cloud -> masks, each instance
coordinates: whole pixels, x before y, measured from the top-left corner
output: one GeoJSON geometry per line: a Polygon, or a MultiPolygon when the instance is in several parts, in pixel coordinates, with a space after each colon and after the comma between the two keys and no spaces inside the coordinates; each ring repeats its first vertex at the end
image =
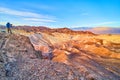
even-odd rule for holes
{"type": "Polygon", "coordinates": [[[33,18],[22,18],[25,20],[35,22],[57,22],[55,20],[45,19],[33,18]]]}
{"type": "Polygon", "coordinates": [[[19,16],[30,17],[32,16],[37,17],[44,17],[42,15],[30,12],[19,11],[6,8],[0,8],[0,13],[8,14],[13,15],[19,16]]]}
{"type": "Polygon", "coordinates": [[[34,3],[23,2],[22,5],[27,6],[27,7],[36,9],[43,10],[54,10],[55,8],[54,7],[43,4],[37,3],[36,2],[34,3]]]}
{"type": "Polygon", "coordinates": [[[57,22],[53,19],[55,19],[55,17],[47,15],[44,15],[32,12],[26,11],[20,11],[7,8],[1,7],[0,8],[0,13],[7,14],[7,15],[11,15],[20,17],[24,20],[31,21],[37,21],[41,22],[39,21],[46,22],[57,22]]]}

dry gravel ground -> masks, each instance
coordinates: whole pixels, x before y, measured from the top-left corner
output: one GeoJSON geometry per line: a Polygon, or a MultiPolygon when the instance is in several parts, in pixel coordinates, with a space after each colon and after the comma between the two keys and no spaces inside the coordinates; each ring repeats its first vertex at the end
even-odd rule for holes
{"type": "Polygon", "coordinates": [[[47,60],[41,60],[41,57],[38,58],[38,56],[40,53],[38,55],[36,52],[31,44],[29,40],[30,39],[26,37],[21,35],[9,34],[4,34],[0,33],[0,66],[0,80],[81,80],[79,79],[85,80],[85,77],[77,70],[72,67],[69,66],[61,63],[54,62],[47,60]],[[37,56],[36,55],[37,54],[37,56]]]}

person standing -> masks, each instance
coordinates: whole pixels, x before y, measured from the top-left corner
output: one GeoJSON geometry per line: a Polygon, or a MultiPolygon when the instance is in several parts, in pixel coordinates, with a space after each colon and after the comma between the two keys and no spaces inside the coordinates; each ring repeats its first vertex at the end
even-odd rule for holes
{"type": "Polygon", "coordinates": [[[11,32],[12,23],[11,25],[8,21],[6,25],[7,29],[7,32],[12,34],[12,30],[11,32]]]}

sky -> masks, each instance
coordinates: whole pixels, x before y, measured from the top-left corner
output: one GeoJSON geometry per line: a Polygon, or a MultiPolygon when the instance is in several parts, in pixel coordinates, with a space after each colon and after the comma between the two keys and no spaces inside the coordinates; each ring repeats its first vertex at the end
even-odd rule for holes
{"type": "Polygon", "coordinates": [[[40,26],[45,26],[53,28],[67,27],[71,28],[84,27],[98,27],[102,26],[113,27],[120,27],[120,0],[0,0],[0,24],[4,25],[8,22],[12,23],[14,25],[21,25],[40,26]]]}

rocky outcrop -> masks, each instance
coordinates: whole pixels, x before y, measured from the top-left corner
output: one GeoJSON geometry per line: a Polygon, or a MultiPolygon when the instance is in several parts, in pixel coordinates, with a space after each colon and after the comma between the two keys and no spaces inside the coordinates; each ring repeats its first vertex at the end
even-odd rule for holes
{"type": "MultiPolygon", "coordinates": [[[[111,42],[96,38],[94,37],[96,36],[80,35],[74,35],[62,33],[54,33],[50,34],[46,33],[38,33],[40,34],[36,34],[30,35],[35,37],[39,40],[40,44],[38,43],[37,44],[41,46],[47,47],[46,50],[49,54],[49,48],[50,48],[54,56],[52,59],[52,61],[57,62],[64,63],[75,68],[77,68],[78,71],[84,75],[86,79],[105,80],[119,80],[120,76],[120,71],[118,71],[120,62],[119,63],[120,55],[118,51],[116,54],[116,51],[119,47],[119,45],[111,42]],[[46,42],[43,44],[41,44],[41,43],[40,41],[46,42]],[[41,36],[43,37],[41,38],[39,38],[38,35],[41,36]],[[113,48],[116,50],[111,50],[113,48]],[[44,45],[45,44],[47,45],[44,45]],[[49,46],[50,45],[52,46],[49,46]],[[118,48],[115,48],[116,47],[118,48]]],[[[40,50],[44,52],[44,49],[40,48],[37,50],[40,50]]],[[[34,47],[36,47],[36,44],[35,46],[33,42],[34,47]]],[[[36,38],[32,38],[30,39],[34,39],[36,38]]],[[[37,42],[39,41],[35,41],[37,42]]]]}
{"type": "Polygon", "coordinates": [[[62,80],[60,79],[69,80],[77,80],[81,79],[85,80],[86,79],[85,76],[80,73],[74,67],[63,64],[64,63],[53,62],[49,60],[42,60],[41,57],[41,53],[40,51],[36,51],[30,42],[29,38],[21,35],[13,34],[2,34],[0,33],[0,66],[0,80],[62,80]]]}
{"type": "Polygon", "coordinates": [[[66,28],[58,29],[51,29],[42,27],[40,28],[34,28],[30,27],[32,28],[23,28],[26,32],[27,36],[19,35],[17,33],[11,35],[3,33],[4,34],[0,34],[0,80],[62,80],[60,79],[68,80],[119,80],[120,78],[120,69],[119,71],[120,63],[120,50],[119,52],[120,47],[119,43],[115,43],[101,39],[97,38],[95,35],[88,32],[75,32],[66,28]],[[34,33],[28,33],[32,31],[34,33]]]}
{"type": "Polygon", "coordinates": [[[31,44],[29,40],[30,39],[26,37],[21,35],[17,35],[11,34],[13,35],[2,33],[0,33],[0,66],[1,64],[0,71],[1,75],[0,76],[0,80],[6,80],[8,76],[13,76],[12,72],[13,74],[12,70],[16,69],[17,68],[13,65],[16,64],[18,61],[18,64],[20,64],[24,61],[28,59],[35,59],[36,57],[35,52],[36,52],[31,44]]]}
{"type": "Polygon", "coordinates": [[[40,51],[41,51],[42,55],[43,58],[52,59],[53,55],[52,52],[52,48],[50,47],[51,45],[48,41],[44,39],[43,35],[39,34],[33,34],[35,35],[30,35],[29,38],[31,42],[34,47],[35,50],[40,51]]]}

